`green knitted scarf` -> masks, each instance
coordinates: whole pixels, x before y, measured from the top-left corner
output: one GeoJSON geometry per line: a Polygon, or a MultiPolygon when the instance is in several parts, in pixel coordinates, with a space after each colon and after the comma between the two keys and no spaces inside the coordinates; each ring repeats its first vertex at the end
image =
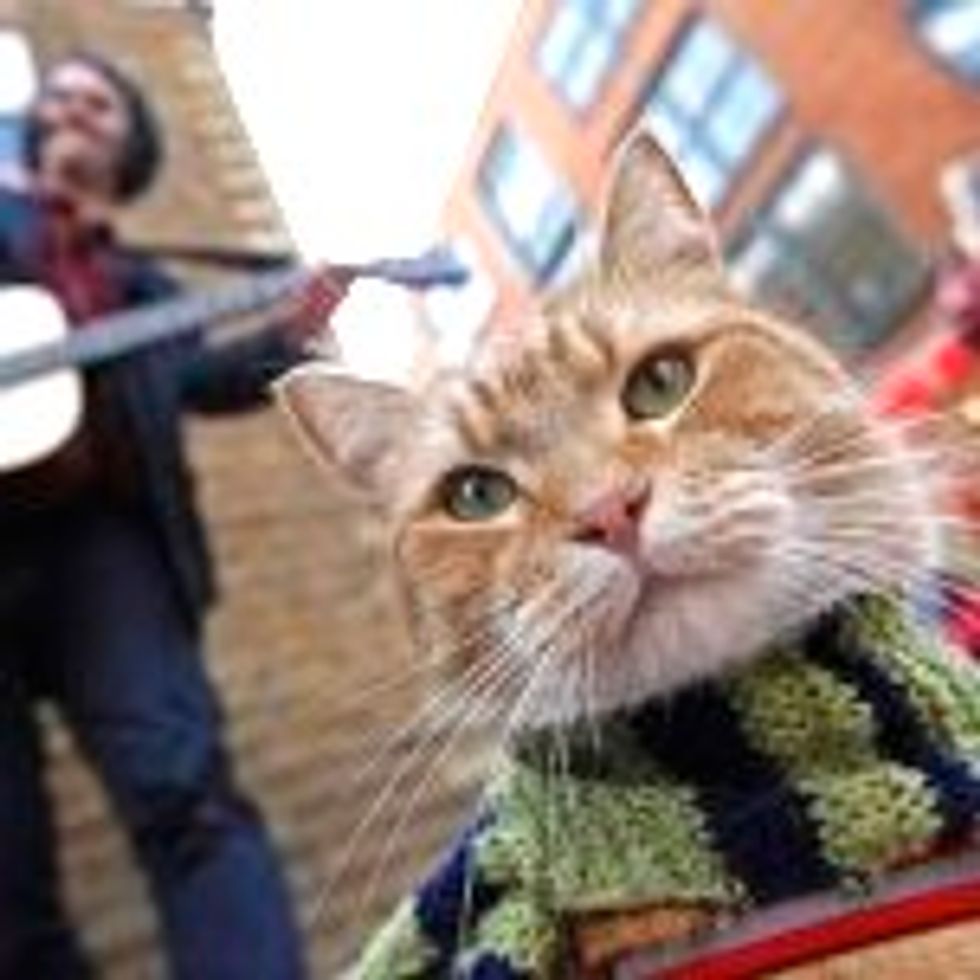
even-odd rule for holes
{"type": "Polygon", "coordinates": [[[436,871],[397,911],[364,954],[357,975],[364,978],[471,977],[548,977],[554,972],[567,920],[576,913],[636,908],[657,904],[694,904],[730,917],[828,887],[869,886],[888,869],[969,837],[980,813],[980,669],[915,626],[898,603],[882,597],[862,597],[827,617],[797,641],[768,651],[727,677],[575,729],[526,735],[511,746],[472,824],[436,871]]]}

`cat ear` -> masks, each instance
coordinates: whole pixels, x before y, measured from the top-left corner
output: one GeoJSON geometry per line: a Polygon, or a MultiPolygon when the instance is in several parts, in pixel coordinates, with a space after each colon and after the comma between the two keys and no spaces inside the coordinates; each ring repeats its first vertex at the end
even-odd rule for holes
{"type": "Polygon", "coordinates": [[[272,386],[276,399],[298,430],[315,457],[334,465],[359,487],[375,494],[382,490],[386,467],[416,410],[416,400],[406,390],[384,383],[359,379],[323,362],[312,361],[292,369],[272,386]]]}
{"type": "Polygon", "coordinates": [[[691,194],[678,170],[648,131],[638,130],[626,143],[615,166],[606,201],[606,211],[600,247],[601,270],[606,275],[644,279],[676,272],[679,268],[704,270],[720,273],[721,267],[716,240],[708,219],[691,194]]]}

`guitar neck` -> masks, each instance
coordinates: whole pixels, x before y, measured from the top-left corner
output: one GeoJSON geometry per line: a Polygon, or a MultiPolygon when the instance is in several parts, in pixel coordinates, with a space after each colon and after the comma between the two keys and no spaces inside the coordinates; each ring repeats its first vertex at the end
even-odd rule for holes
{"type": "Polygon", "coordinates": [[[123,355],[166,339],[200,331],[203,326],[216,324],[233,317],[266,307],[300,286],[310,274],[301,268],[266,273],[217,290],[181,297],[159,306],[112,315],[71,333],[64,339],[5,357],[0,362],[0,387],[66,367],[82,368],[123,355]]]}
{"type": "MultiPolygon", "coordinates": [[[[264,309],[290,293],[299,290],[310,277],[310,272],[299,266],[254,275],[218,289],[179,297],[156,305],[112,315],[95,321],[59,340],[4,356],[0,360],[0,389],[63,368],[82,368],[126,354],[169,338],[195,332],[239,315],[264,309]]],[[[436,285],[459,286],[466,282],[468,273],[447,250],[436,248],[418,257],[406,259],[386,259],[354,265],[336,265],[332,268],[348,277],[375,278],[412,289],[426,289],[436,285]]]]}

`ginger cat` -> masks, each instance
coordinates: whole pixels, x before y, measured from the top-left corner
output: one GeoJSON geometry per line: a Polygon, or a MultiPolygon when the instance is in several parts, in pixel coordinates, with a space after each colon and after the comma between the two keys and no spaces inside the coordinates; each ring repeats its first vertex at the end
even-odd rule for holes
{"type": "Polygon", "coordinates": [[[420,649],[441,655],[466,698],[497,700],[507,707],[507,764],[491,783],[485,805],[449,859],[394,917],[365,956],[359,976],[552,976],[610,961],[632,943],[666,944],[808,893],[875,881],[895,868],[969,839],[980,804],[980,716],[965,703],[980,687],[965,658],[922,635],[907,613],[908,600],[938,562],[939,517],[921,456],[870,411],[856,384],[812,334],[749,303],[730,286],[710,226],[652,137],[639,132],[620,154],[610,185],[598,256],[576,282],[544,299],[537,314],[511,332],[489,332],[464,371],[445,373],[414,393],[350,377],[321,363],[297,368],[277,387],[280,399],[314,452],[337,466],[387,510],[420,649]],[[639,910],[643,925],[625,928],[621,916],[639,910]]]}

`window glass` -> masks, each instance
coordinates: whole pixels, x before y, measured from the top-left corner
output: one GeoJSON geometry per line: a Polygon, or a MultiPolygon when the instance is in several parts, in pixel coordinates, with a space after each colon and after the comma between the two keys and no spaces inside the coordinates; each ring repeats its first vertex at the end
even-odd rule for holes
{"type": "Polygon", "coordinates": [[[480,168],[479,179],[480,193],[487,210],[500,229],[508,246],[535,281],[543,282],[551,276],[574,240],[579,219],[576,204],[566,184],[553,170],[537,145],[514,129],[505,126],[495,136],[480,168]]]}
{"type": "Polygon", "coordinates": [[[912,12],[924,42],[930,50],[953,69],[973,83],[980,83],[980,0],[917,0],[912,5],[912,12]]]}
{"type": "Polygon", "coordinates": [[[570,107],[576,110],[585,110],[594,102],[601,87],[614,64],[632,20],[639,7],[639,0],[556,0],[551,19],[537,48],[536,61],[539,70],[553,88],[570,107]]]}
{"type": "Polygon", "coordinates": [[[702,18],[687,28],[649,87],[641,113],[665,148],[681,164],[696,196],[707,207],[719,204],[781,110],[782,96],[768,73],[715,22],[702,18]]]}
{"type": "Polygon", "coordinates": [[[735,276],[742,287],[790,313],[802,314],[820,327],[833,344],[845,352],[869,348],[883,340],[900,322],[925,283],[926,270],[922,258],[900,233],[891,216],[874,200],[855,173],[832,152],[818,148],[794,166],[734,250],[732,260],[735,276]]]}

